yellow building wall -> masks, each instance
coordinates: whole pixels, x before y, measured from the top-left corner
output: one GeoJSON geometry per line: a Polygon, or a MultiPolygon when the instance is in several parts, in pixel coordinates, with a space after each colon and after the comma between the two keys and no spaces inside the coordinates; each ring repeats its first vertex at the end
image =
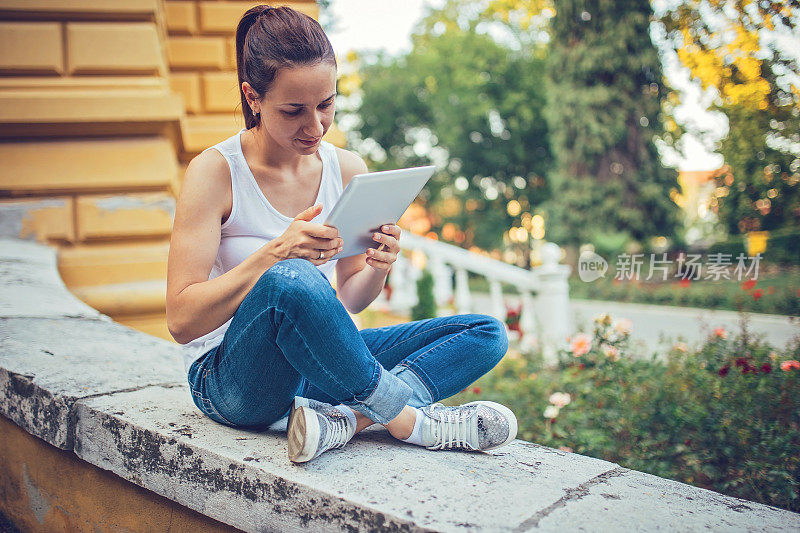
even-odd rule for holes
{"type": "MultiPolygon", "coordinates": [[[[258,2],[166,0],[0,0],[0,215],[2,235],[36,240],[58,247],[58,268],[67,287],[84,302],[128,326],[170,340],[165,314],[167,257],[175,204],[186,165],[198,153],[243,128],[235,60],[235,29],[241,15],[258,2]]],[[[274,3],[291,6],[316,18],[319,10],[314,0],[274,3]]],[[[333,127],[326,139],[342,146],[342,134],[333,127]]]]}

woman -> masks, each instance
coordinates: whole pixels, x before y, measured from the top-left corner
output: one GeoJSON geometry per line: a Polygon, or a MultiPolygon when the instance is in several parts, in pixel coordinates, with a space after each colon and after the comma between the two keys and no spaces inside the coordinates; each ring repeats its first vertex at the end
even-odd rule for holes
{"type": "Polygon", "coordinates": [[[483,315],[459,315],[359,331],[346,311],[358,313],[377,297],[399,252],[400,228],[387,224],[374,237],[381,249],[338,260],[331,259],[343,246],[336,229],[321,225],[351,177],[367,170],[361,157],[320,140],[333,122],[336,91],[336,61],[329,41],[316,21],[287,7],[257,6],[244,13],[236,33],[237,68],[246,129],[197,155],[188,165],[176,210],[168,263],[167,316],[170,333],[183,346],[185,366],[194,403],[211,419],[233,427],[264,428],[288,415],[288,457],[295,462],[307,461],[329,449],[343,446],[357,433],[375,422],[384,425],[395,438],[434,449],[447,448],[485,450],[506,444],[516,437],[517,421],[510,409],[493,402],[476,402],[451,408],[436,402],[457,393],[494,367],[506,352],[507,340],[502,323],[483,315]],[[336,271],[338,295],[328,281],[336,271]]]}

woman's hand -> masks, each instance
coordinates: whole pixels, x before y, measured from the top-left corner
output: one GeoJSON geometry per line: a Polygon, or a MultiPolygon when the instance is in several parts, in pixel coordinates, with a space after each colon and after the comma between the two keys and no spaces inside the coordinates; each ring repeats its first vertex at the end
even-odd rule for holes
{"type": "Polygon", "coordinates": [[[396,225],[391,224],[387,225],[383,225],[378,232],[373,235],[373,239],[382,245],[378,249],[368,248],[366,261],[368,265],[379,270],[390,271],[392,264],[396,261],[400,250],[399,241],[401,233],[401,229],[396,225]]]}
{"type": "Polygon", "coordinates": [[[343,243],[336,228],[311,222],[312,219],[321,213],[323,208],[322,204],[318,204],[307,209],[296,216],[284,233],[275,240],[277,248],[276,252],[280,259],[299,258],[307,259],[317,266],[326,263],[337,253],[341,251],[343,243]]]}

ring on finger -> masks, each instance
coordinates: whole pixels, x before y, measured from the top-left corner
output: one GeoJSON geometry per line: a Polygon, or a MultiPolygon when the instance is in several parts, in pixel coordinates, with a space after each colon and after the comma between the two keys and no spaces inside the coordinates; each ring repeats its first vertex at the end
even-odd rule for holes
{"type": "Polygon", "coordinates": [[[324,257],[324,253],[325,252],[321,251],[320,252],[318,259],[323,259],[324,257]]]}

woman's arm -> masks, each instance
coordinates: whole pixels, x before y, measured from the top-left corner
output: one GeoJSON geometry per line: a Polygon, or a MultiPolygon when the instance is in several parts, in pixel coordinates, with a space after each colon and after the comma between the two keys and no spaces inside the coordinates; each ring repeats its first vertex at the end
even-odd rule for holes
{"type": "Polygon", "coordinates": [[[393,247],[382,246],[370,256],[363,254],[342,259],[337,262],[337,275],[339,296],[345,307],[351,313],[357,314],[367,307],[380,293],[384,286],[388,274],[399,252],[399,246],[398,242],[400,230],[396,225],[389,225],[380,235],[381,242],[394,241],[393,247]],[[391,235],[395,230],[397,237],[391,235]]]}
{"type": "Polygon", "coordinates": [[[265,271],[278,260],[274,253],[274,245],[271,241],[231,270],[209,281],[208,277],[219,249],[222,217],[224,213],[224,199],[231,199],[230,170],[223,156],[215,150],[209,150],[194,158],[188,166],[177,203],[171,237],[168,262],[166,307],[168,328],[175,341],[183,344],[212,331],[230,319],[245,297],[265,271]]]}
{"type": "MultiPolygon", "coordinates": [[[[374,256],[368,257],[366,253],[337,260],[336,270],[337,276],[337,291],[340,299],[347,310],[355,314],[360,312],[368,306],[380,293],[383,288],[392,263],[396,260],[399,247],[400,228],[394,225],[388,225],[387,230],[382,230],[380,251],[374,252],[374,256]]],[[[353,176],[367,172],[366,164],[357,154],[337,148],[343,180],[343,186],[347,185],[353,176]]]]}
{"type": "Polygon", "coordinates": [[[322,211],[322,205],[313,206],[298,214],[283,234],[265,244],[231,270],[211,280],[208,277],[219,249],[221,237],[221,219],[231,194],[230,170],[223,156],[215,150],[209,150],[198,156],[189,164],[176,208],[169,253],[167,280],[167,319],[169,332],[178,343],[185,343],[214,330],[229,320],[264,272],[280,260],[292,258],[304,258],[316,265],[324,264],[341,249],[337,229],[310,222],[322,211]],[[320,251],[326,252],[324,260],[318,259],[320,251]]]}

